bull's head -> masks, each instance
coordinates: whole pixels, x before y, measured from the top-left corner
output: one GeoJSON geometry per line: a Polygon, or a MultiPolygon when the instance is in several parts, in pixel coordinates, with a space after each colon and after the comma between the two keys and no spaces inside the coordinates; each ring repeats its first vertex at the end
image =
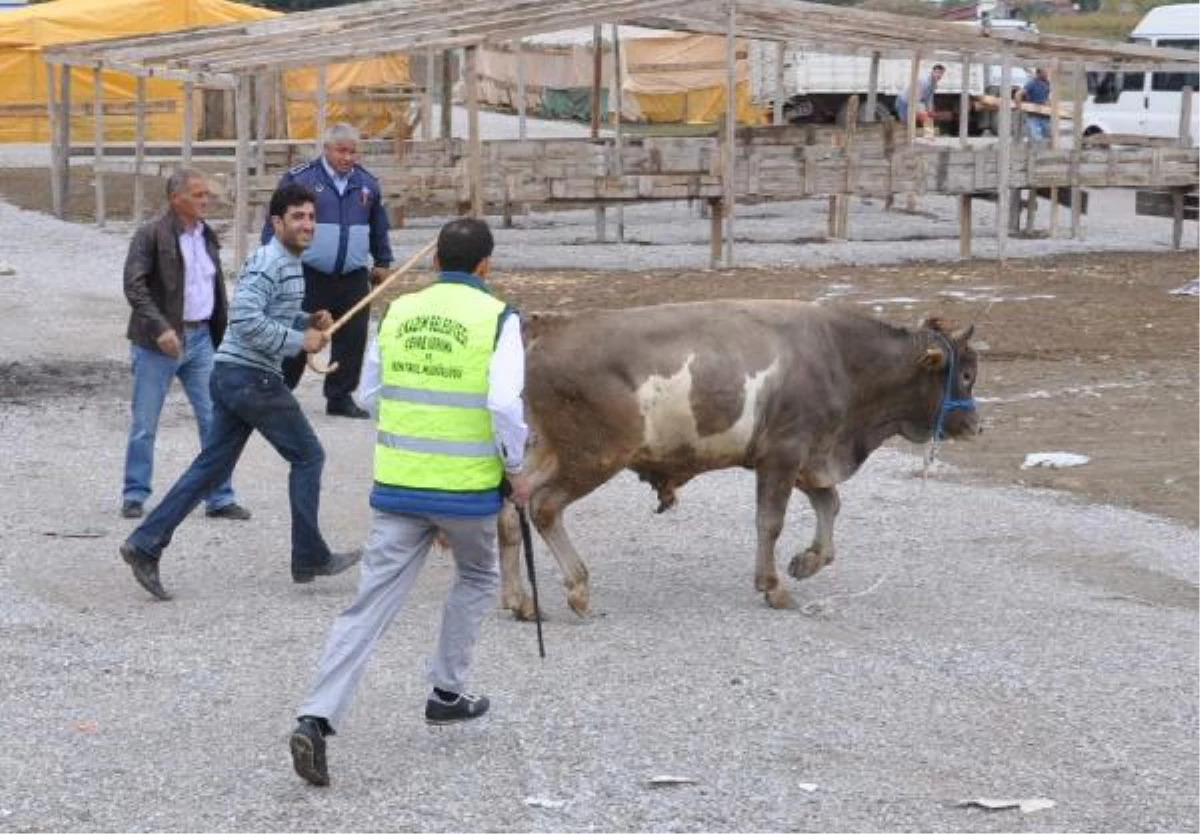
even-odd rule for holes
{"type": "Polygon", "coordinates": [[[919,433],[921,438],[911,437],[907,439],[923,442],[931,437],[935,439],[972,437],[980,432],[979,419],[973,396],[973,387],[978,373],[978,358],[969,341],[973,333],[974,325],[955,331],[948,331],[939,319],[927,319],[922,330],[926,343],[924,352],[919,361],[923,372],[927,375],[921,390],[927,392],[928,422],[919,433]]]}

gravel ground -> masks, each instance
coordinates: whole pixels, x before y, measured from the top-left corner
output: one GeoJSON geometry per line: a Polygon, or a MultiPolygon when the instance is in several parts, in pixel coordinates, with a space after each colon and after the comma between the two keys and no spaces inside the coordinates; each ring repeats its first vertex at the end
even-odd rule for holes
{"type": "MultiPolygon", "coordinates": [[[[36,373],[38,389],[0,403],[4,443],[0,558],[0,730],[0,830],[501,830],[506,831],[671,830],[1176,831],[1197,829],[1197,530],[1162,519],[1037,492],[952,483],[944,467],[920,478],[920,449],[883,449],[845,489],[837,563],[795,589],[799,611],[768,611],[752,589],[752,478],[738,471],[714,474],[690,484],[678,509],[659,518],[649,489],[623,476],[579,504],[568,519],[593,572],[593,615],[582,621],[568,613],[549,554],[539,546],[549,658],[537,660],[533,629],[497,612],[484,627],[475,684],[496,699],[492,715],[467,727],[432,728],[421,720],[422,672],[451,570],[445,556],[434,555],[400,620],[381,643],[342,734],[331,741],[332,789],[309,789],[291,773],[286,737],[331,620],[353,595],[353,575],[296,588],[287,577],[286,467],[258,437],[251,442],[234,483],[255,517],[248,525],[194,518],[180,529],[162,567],[174,603],[153,603],[134,583],[115,550],[131,525],[115,515],[126,420],[125,304],[118,286],[127,230],[71,226],[0,204],[0,256],[17,274],[0,277],[2,376],[36,373]],[[956,807],[975,797],[1052,799],[1055,807],[1032,814],[956,807]],[[649,786],[661,774],[693,780],[673,787],[649,786]]],[[[590,212],[529,221],[530,229],[500,232],[500,269],[705,262],[705,223],[681,207],[627,211],[631,229],[664,245],[590,245],[590,212]]],[[[328,451],[322,518],[334,547],[360,543],[367,526],[371,428],[324,417],[317,382],[308,377],[299,392],[328,451]]],[[[900,240],[929,220],[897,214],[888,219],[890,242],[740,246],[746,257],[810,263],[818,255],[865,262],[939,254],[944,242],[900,240]]],[[[191,458],[196,442],[187,406],[176,393],[163,417],[155,485],[162,491],[191,458]]],[[[761,207],[762,223],[742,222],[739,234],[807,236],[823,218],[802,205],[761,207]]],[[[1087,245],[1161,246],[1161,227],[1096,215],[1087,245]]],[[[811,512],[797,504],[780,550],[782,563],[811,536],[811,512]]],[[[1032,258],[1070,241],[1019,241],[1032,258]]],[[[402,243],[428,238],[433,221],[396,233],[402,243]]]]}

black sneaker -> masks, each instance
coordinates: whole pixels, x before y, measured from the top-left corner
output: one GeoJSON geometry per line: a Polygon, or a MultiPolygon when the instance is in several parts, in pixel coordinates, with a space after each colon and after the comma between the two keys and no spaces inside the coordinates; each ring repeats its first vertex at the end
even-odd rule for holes
{"type": "Polygon", "coordinates": [[[290,748],[295,772],[309,783],[316,786],[328,786],[330,782],[328,772],[326,758],[326,744],[319,720],[306,716],[299,719],[297,725],[290,738],[290,748]]]}
{"type": "Polygon", "coordinates": [[[205,515],[208,518],[234,520],[243,521],[250,520],[252,516],[250,511],[235,502],[215,509],[206,509],[205,515]]]}
{"type": "Polygon", "coordinates": [[[318,576],[332,576],[343,572],[357,563],[361,560],[362,550],[357,549],[349,552],[332,554],[328,563],[316,568],[292,568],[292,574],[294,582],[300,584],[311,582],[318,576]]]}
{"type": "Polygon", "coordinates": [[[486,713],[489,707],[489,699],[485,696],[477,696],[460,693],[454,701],[447,702],[431,694],[426,703],[425,716],[427,722],[435,724],[443,724],[459,722],[477,718],[486,713]]]}
{"type": "Polygon", "coordinates": [[[124,500],[120,509],[120,513],[123,518],[132,519],[141,518],[144,514],[144,508],[142,502],[131,500],[124,500]]]}
{"type": "Polygon", "coordinates": [[[126,542],[120,546],[119,551],[124,561],[131,567],[135,580],[146,590],[159,600],[171,600],[171,595],[165,590],[160,581],[158,571],[158,559],[143,553],[130,543],[126,542]]]}
{"type": "Polygon", "coordinates": [[[330,416],[338,416],[356,419],[369,419],[371,415],[368,411],[360,407],[351,399],[343,400],[331,400],[327,402],[326,413],[330,416]]]}

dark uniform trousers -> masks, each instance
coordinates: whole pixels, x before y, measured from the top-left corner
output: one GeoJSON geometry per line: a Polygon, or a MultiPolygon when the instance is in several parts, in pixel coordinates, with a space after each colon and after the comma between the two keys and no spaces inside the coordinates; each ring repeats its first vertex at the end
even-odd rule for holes
{"type": "MultiPolygon", "coordinates": [[[[337,370],[325,377],[324,395],[329,403],[347,402],[359,383],[370,324],[370,312],[368,308],[361,311],[333,335],[330,351],[330,360],[338,365],[337,370]]],[[[304,265],[305,291],[303,310],[310,313],[323,309],[328,310],[335,320],[339,319],[369,292],[369,271],[365,268],[338,275],[328,275],[304,265]]],[[[283,362],[284,379],[289,389],[294,389],[303,375],[308,355],[302,351],[298,356],[285,358],[283,362]]]]}

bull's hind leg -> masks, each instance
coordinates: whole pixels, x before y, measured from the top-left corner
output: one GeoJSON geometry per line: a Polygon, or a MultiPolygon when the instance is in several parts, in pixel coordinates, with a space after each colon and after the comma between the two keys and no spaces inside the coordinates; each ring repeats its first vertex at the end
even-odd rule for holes
{"type": "Polygon", "coordinates": [[[501,588],[501,608],[513,611],[515,617],[520,620],[533,620],[536,613],[532,597],[527,591],[521,578],[520,548],[522,544],[516,507],[509,502],[505,502],[498,519],[498,533],[500,556],[501,588]]]}
{"type": "Polygon", "coordinates": [[[797,484],[797,488],[806,494],[816,515],[816,528],[813,540],[808,549],[802,553],[795,555],[789,563],[788,572],[793,578],[802,579],[809,577],[834,560],[833,530],[835,521],[840,509],[840,498],[836,487],[818,488],[807,487],[797,484]]]}
{"type": "Polygon", "coordinates": [[[779,465],[762,464],[757,468],[756,501],[757,505],[756,514],[757,541],[755,583],[756,590],[763,592],[768,605],[773,608],[788,608],[792,606],[791,596],[780,583],[775,557],[775,547],[783,526],[794,479],[794,469],[788,468],[783,472],[779,465]]]}

